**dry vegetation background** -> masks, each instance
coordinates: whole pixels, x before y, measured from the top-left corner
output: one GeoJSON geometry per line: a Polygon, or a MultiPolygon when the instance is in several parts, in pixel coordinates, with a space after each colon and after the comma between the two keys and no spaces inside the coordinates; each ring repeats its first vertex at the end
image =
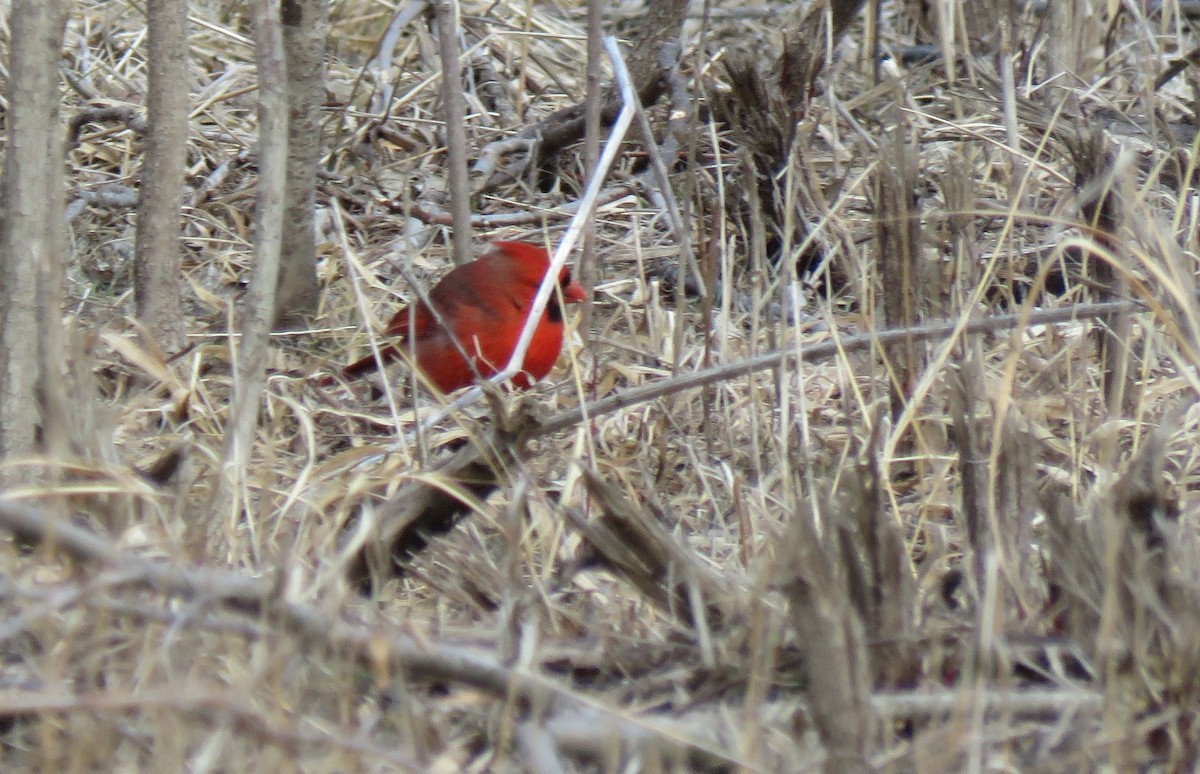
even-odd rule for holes
{"type": "MultiPolygon", "coordinates": [[[[445,201],[434,37],[423,15],[399,26],[390,63],[372,60],[398,9],[389,2],[334,3],[319,211],[322,301],[318,328],[278,337],[239,518],[207,511],[231,391],[229,330],[250,267],[256,136],[252,31],[241,3],[191,2],[191,105],[185,275],[192,347],[172,360],[144,345],[129,318],[146,21],[137,2],[76,2],[66,31],[64,113],[77,131],[68,155],[69,295],[77,364],[99,394],[59,489],[14,493],[31,504],[66,500],[85,532],[65,528],[36,551],[21,540],[4,545],[0,757],[4,769],[82,771],[1190,771],[1200,757],[1200,588],[1196,558],[1197,232],[1195,118],[1200,77],[1186,62],[1200,43],[1187,2],[971,3],[921,32],[916,3],[885,2],[848,30],[796,129],[771,223],[749,160],[772,123],[747,84],[746,58],[771,72],[795,6],[713,2],[711,19],[688,19],[679,78],[696,108],[672,175],[711,294],[680,293],[679,245],[632,137],[598,214],[596,307],[551,380],[529,396],[497,396],[413,439],[414,419],[432,408],[399,385],[393,401],[310,378],[366,351],[367,336],[408,294],[406,274],[428,283],[449,266],[445,230],[427,216],[445,201]],[[509,457],[502,488],[366,599],[343,579],[359,516],[412,482],[431,482],[456,444],[583,406],[603,406],[509,457]],[[674,386],[628,406],[594,402],[653,383],[674,386]],[[725,364],[732,370],[697,389],[681,377],[725,364]],[[735,365],[778,350],[774,369],[735,365]],[[871,334],[902,325],[914,333],[882,343],[871,334]],[[1139,306],[1090,307],[1106,299],[1134,299],[1139,306]],[[1068,310],[1049,325],[1036,309],[1068,310]]],[[[576,2],[464,2],[470,144],[477,149],[583,97],[584,8],[576,2]]],[[[537,180],[508,181],[477,200],[483,236],[557,241],[585,180],[579,148],[570,148],[537,180]]],[[[616,35],[636,31],[642,6],[611,3],[605,25],[616,35]]]]}

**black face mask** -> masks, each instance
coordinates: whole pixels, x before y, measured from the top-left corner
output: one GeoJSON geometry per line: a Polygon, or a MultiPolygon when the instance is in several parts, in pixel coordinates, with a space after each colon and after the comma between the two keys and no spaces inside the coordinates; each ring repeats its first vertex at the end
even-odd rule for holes
{"type": "MultiPolygon", "coordinates": [[[[551,295],[546,311],[547,318],[550,322],[557,323],[561,323],[564,319],[564,310],[560,301],[560,293],[555,293],[551,295]]],[[[559,282],[559,289],[564,292],[571,282],[573,278],[568,270],[562,277],[559,282]]]]}

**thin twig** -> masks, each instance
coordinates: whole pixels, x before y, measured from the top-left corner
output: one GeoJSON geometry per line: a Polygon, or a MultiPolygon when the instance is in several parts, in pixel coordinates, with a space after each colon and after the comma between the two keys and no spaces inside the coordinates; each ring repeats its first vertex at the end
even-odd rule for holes
{"type": "MultiPolygon", "coordinates": [[[[596,207],[596,201],[606,175],[620,149],[622,141],[634,117],[636,106],[630,102],[625,102],[612,129],[599,161],[589,180],[579,209],[553,254],[550,267],[532,303],[529,315],[513,353],[504,371],[491,379],[499,385],[519,373],[536,329],[552,294],[557,292],[558,276],[582,231],[584,223],[591,219],[596,207]]],[[[610,36],[605,39],[605,47],[614,63],[619,60],[620,54],[616,38],[610,36]]]]}
{"type": "MultiPolygon", "coordinates": [[[[539,226],[546,223],[575,218],[583,205],[583,200],[574,200],[553,209],[533,209],[526,211],[471,215],[471,223],[476,229],[487,230],[520,226],[539,226]]],[[[449,226],[453,225],[453,215],[426,203],[412,202],[410,215],[425,223],[449,226]]],[[[638,187],[637,179],[618,183],[602,191],[595,197],[594,208],[604,206],[633,195],[638,187]]],[[[381,202],[391,210],[397,209],[397,205],[388,200],[381,202]]]]}
{"type": "Polygon", "coordinates": [[[977,702],[983,705],[985,714],[999,713],[1024,717],[1046,716],[1061,717],[1064,712],[1098,712],[1103,708],[1104,696],[1098,692],[1079,689],[1059,689],[1053,690],[989,691],[981,692],[948,691],[940,693],[918,692],[876,693],[871,698],[872,707],[882,716],[894,719],[921,719],[935,716],[962,715],[971,710],[977,702]]]}
{"type": "MultiPolygon", "coordinates": [[[[877,331],[806,345],[802,350],[805,361],[814,362],[844,353],[861,352],[872,347],[881,347],[910,338],[912,342],[936,341],[957,336],[969,336],[1019,328],[1023,325],[1046,325],[1102,317],[1117,311],[1132,312],[1147,310],[1141,301],[1123,300],[1086,304],[973,319],[942,320],[913,328],[877,331]]],[[[664,397],[783,366],[798,354],[795,347],[771,350],[748,358],[663,379],[605,397],[552,416],[537,429],[534,436],[547,436],[576,426],[585,418],[594,418],[664,397]]],[[[423,431],[478,399],[483,392],[476,386],[421,423],[423,431]]],[[[355,462],[356,466],[371,464],[373,456],[355,462]]]]}
{"type": "MultiPolygon", "coordinates": [[[[596,169],[600,151],[602,96],[603,16],[604,0],[587,0],[587,60],[585,76],[585,104],[584,163],[585,169],[596,169]]],[[[585,294],[580,328],[586,346],[588,342],[594,306],[594,290],[598,273],[596,265],[596,224],[594,219],[589,218],[585,223],[582,239],[581,255],[577,265],[577,275],[585,294]]]]}
{"type": "MultiPolygon", "coordinates": [[[[1097,318],[1118,311],[1134,312],[1147,310],[1146,304],[1132,299],[1075,305],[1061,308],[1000,315],[971,320],[964,319],[939,321],[909,329],[886,330],[855,335],[803,346],[799,351],[808,363],[889,344],[909,338],[914,342],[939,340],[1007,330],[1030,325],[1043,325],[1097,318]]],[[[732,362],[670,377],[614,394],[556,414],[541,423],[532,436],[545,436],[574,427],[586,418],[592,419],[670,395],[781,367],[798,355],[794,345],[732,362]]],[[[478,386],[473,388],[422,424],[424,430],[477,399],[478,386]]],[[[356,467],[370,464],[378,455],[355,460],[356,467]]]]}
{"type": "Polygon", "coordinates": [[[457,0],[439,0],[435,4],[438,32],[439,52],[442,68],[442,91],[444,124],[446,141],[447,175],[449,183],[450,207],[454,222],[452,239],[454,263],[460,266],[472,261],[471,195],[467,159],[467,146],[461,65],[458,35],[460,10],[457,0]]]}
{"type": "MultiPolygon", "coordinates": [[[[682,263],[686,265],[691,276],[697,284],[699,294],[703,297],[707,296],[707,288],[696,261],[691,238],[691,234],[674,193],[666,165],[655,141],[652,128],[619,50],[614,48],[609,53],[612,58],[615,78],[626,104],[633,103],[643,140],[643,144],[650,159],[652,173],[665,204],[665,210],[680,248],[682,263]]],[[[673,63],[678,57],[678,44],[672,44],[670,48],[674,53],[670,56],[673,63]]],[[[662,58],[666,59],[667,53],[661,53],[662,58]]]]}
{"type": "MultiPolygon", "coordinates": [[[[946,339],[958,335],[969,335],[1007,330],[1025,325],[1040,325],[1095,318],[1117,311],[1136,311],[1145,309],[1145,305],[1137,301],[1124,300],[1079,305],[1055,309],[1031,311],[1027,314],[1005,314],[968,321],[958,320],[941,321],[910,329],[889,330],[867,333],[805,346],[801,350],[808,363],[838,355],[882,346],[911,337],[914,342],[946,339]]],[[[796,348],[784,348],[737,361],[672,377],[631,389],[555,415],[543,423],[538,434],[549,434],[575,426],[586,416],[594,418],[676,393],[718,383],[758,372],[781,367],[797,354],[796,348]]]]}

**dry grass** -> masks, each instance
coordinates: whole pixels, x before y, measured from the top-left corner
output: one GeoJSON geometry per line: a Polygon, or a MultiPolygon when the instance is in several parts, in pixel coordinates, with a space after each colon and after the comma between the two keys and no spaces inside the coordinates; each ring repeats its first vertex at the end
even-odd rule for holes
{"type": "MultiPolygon", "coordinates": [[[[367,335],[408,293],[404,273],[428,282],[449,266],[444,229],[407,214],[444,203],[434,37],[420,17],[401,30],[388,68],[370,63],[395,10],[389,3],[346,0],[334,8],[326,122],[329,156],[319,195],[321,328],[278,337],[258,436],[237,516],[207,512],[232,387],[230,326],[252,254],[256,127],[252,35],[238,3],[192,2],[192,113],[185,269],[193,348],[169,362],[138,338],[132,321],[133,204],[140,149],[136,118],[145,83],[144,19],[136,3],[77,2],[66,36],[67,117],[98,108],[68,156],[73,256],[69,274],[79,370],[100,392],[75,433],[66,489],[11,493],[50,512],[64,507],[117,545],[60,542],[75,559],[13,543],[4,546],[2,752],[5,770],[300,771],[1020,770],[1188,770],[1200,756],[1200,585],[1196,557],[1197,233],[1192,68],[1153,92],[1155,78],[1198,42],[1177,1],[1106,27],[1101,13],[1016,16],[1010,44],[1020,55],[1011,100],[990,48],[1002,42],[992,6],[965,21],[976,57],[910,69],[884,65],[880,84],[855,26],[798,131],[782,208],[805,220],[825,271],[803,282],[770,267],[769,239],[736,135],[697,116],[694,153],[673,179],[693,214],[694,242],[722,279],[711,302],[675,296],[677,244],[644,179],[598,212],[600,282],[591,329],[573,341],[550,385],[499,402],[548,414],[681,374],[778,349],[796,352],[783,365],[623,407],[535,441],[498,493],[368,601],[347,588],[341,573],[357,515],[446,459],[450,442],[487,436],[493,412],[475,408],[412,441],[407,435],[432,402],[398,385],[391,400],[315,386],[309,376],[367,351],[367,335]],[[1076,324],[1035,325],[808,357],[811,347],[896,325],[1061,307],[1110,296],[1137,298],[1143,309],[1076,324]],[[881,244],[915,253],[881,261],[881,244]],[[137,475],[170,455],[160,477],[137,475]]],[[[466,4],[468,54],[497,73],[515,120],[528,123],[583,96],[583,8],[504,1],[466,4]]],[[[476,212],[527,219],[482,236],[555,241],[585,180],[577,151],[558,158],[548,192],[531,181],[509,182],[478,197],[476,212]]],[[[724,3],[701,50],[685,46],[684,73],[696,98],[728,95],[722,47],[774,48],[781,18],[724,3]]],[[[468,94],[468,139],[476,148],[515,132],[477,77],[468,94]]],[[[884,3],[881,43],[895,48],[913,36],[900,3],[884,3]]],[[[619,32],[638,22],[624,6],[610,18],[619,32]]],[[[617,175],[633,179],[638,145],[617,175]]],[[[787,244],[788,256],[812,255],[812,244],[787,244]]]]}

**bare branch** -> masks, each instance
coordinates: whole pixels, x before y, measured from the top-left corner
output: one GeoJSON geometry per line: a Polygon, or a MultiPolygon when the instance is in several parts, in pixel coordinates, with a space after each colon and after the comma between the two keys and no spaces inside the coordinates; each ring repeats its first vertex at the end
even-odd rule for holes
{"type": "Polygon", "coordinates": [[[442,67],[442,98],[447,157],[447,174],[449,182],[451,211],[454,223],[452,238],[454,263],[463,266],[473,259],[471,219],[471,192],[467,161],[467,146],[462,77],[458,36],[460,8],[457,0],[438,0],[434,4],[437,21],[439,51],[442,67]]]}
{"type": "Polygon", "coordinates": [[[253,6],[256,40],[256,56],[259,80],[259,174],[256,214],[256,258],[243,312],[243,328],[238,357],[236,392],[222,450],[222,463],[212,495],[213,510],[236,519],[237,509],[231,508],[230,495],[238,487],[249,456],[265,381],[266,357],[269,348],[281,251],[287,159],[286,139],[288,135],[287,82],[280,16],[280,0],[256,0],[253,6]]]}

